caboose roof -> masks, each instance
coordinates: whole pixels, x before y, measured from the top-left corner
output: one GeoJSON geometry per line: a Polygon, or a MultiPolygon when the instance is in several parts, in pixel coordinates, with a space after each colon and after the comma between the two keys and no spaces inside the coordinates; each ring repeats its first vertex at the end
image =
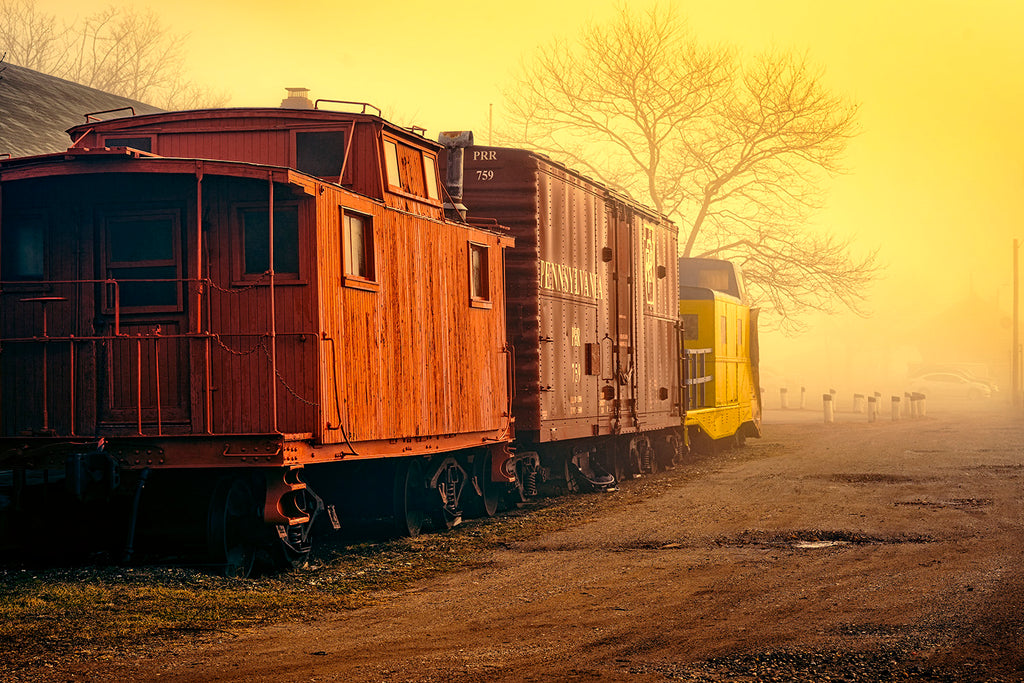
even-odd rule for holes
{"type": "Polygon", "coordinates": [[[270,130],[327,127],[359,121],[375,122],[393,134],[417,145],[439,150],[441,145],[417,133],[417,129],[403,128],[382,118],[379,113],[370,113],[371,105],[361,105],[362,111],[337,111],[322,109],[254,108],[227,108],[192,110],[120,117],[101,121],[91,121],[71,127],[67,131],[73,141],[90,131],[105,133],[118,132],[130,133],[157,132],[163,133],[213,131],[221,132],[270,130]]]}
{"type": "Polygon", "coordinates": [[[0,160],[0,183],[33,178],[107,173],[202,174],[266,180],[292,185],[309,194],[313,194],[317,184],[323,184],[322,180],[289,168],[246,162],[163,157],[125,148],[73,149],[60,153],[0,160]]]}

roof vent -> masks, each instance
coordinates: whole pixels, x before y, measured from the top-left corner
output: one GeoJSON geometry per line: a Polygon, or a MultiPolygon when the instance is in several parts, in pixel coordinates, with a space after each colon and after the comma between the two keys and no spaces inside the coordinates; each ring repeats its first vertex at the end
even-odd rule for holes
{"type": "Polygon", "coordinates": [[[308,98],[309,89],[298,87],[286,87],[288,95],[281,103],[281,108],[304,109],[313,109],[313,102],[308,98]]]}

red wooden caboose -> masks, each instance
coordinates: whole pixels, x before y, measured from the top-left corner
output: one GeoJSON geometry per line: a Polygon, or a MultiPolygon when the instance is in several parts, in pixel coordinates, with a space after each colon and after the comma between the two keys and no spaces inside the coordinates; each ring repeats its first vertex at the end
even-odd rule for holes
{"type": "Polygon", "coordinates": [[[486,508],[496,481],[506,481],[510,424],[510,361],[505,338],[503,250],[513,242],[498,226],[478,227],[445,217],[437,168],[438,145],[360,105],[353,112],[283,109],[236,109],[189,111],[88,121],[69,131],[74,143],[66,153],[0,161],[0,470],[10,494],[0,512],[10,540],[49,516],[54,527],[87,508],[118,512],[103,528],[115,528],[132,550],[136,527],[196,546],[233,571],[247,571],[259,546],[291,561],[309,551],[309,534],[316,512],[354,505],[392,516],[401,530],[414,534],[427,516],[450,525],[466,505],[486,508]],[[54,505],[67,493],[70,508],[54,505]]]}

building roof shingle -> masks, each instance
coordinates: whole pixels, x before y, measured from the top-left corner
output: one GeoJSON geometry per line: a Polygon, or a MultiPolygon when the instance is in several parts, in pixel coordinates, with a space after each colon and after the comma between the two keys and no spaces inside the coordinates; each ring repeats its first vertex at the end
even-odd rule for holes
{"type": "MultiPolygon", "coordinates": [[[[14,157],[63,152],[72,143],[66,131],[69,127],[85,122],[84,114],[132,106],[136,114],[159,113],[162,109],[22,67],[4,63],[0,67],[0,154],[7,153],[14,157]]],[[[130,114],[123,111],[113,116],[130,114]]]]}

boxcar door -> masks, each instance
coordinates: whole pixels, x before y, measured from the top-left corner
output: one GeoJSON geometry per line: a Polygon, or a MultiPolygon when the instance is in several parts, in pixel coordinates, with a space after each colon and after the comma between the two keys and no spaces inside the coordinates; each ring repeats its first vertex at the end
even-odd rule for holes
{"type": "Polygon", "coordinates": [[[635,428],[635,386],[636,380],[634,326],[634,248],[635,240],[631,217],[624,207],[611,203],[609,207],[609,225],[613,247],[613,279],[610,295],[610,311],[613,317],[612,322],[613,336],[615,340],[614,357],[619,420],[623,428],[635,428]]]}
{"type": "Polygon", "coordinates": [[[98,257],[101,278],[106,279],[97,298],[97,332],[105,337],[99,355],[99,421],[103,426],[143,426],[143,433],[158,432],[170,424],[188,422],[188,373],[187,340],[181,336],[187,331],[186,312],[187,290],[184,286],[183,231],[181,211],[177,209],[155,209],[143,211],[106,211],[99,218],[100,246],[98,257]]]}

